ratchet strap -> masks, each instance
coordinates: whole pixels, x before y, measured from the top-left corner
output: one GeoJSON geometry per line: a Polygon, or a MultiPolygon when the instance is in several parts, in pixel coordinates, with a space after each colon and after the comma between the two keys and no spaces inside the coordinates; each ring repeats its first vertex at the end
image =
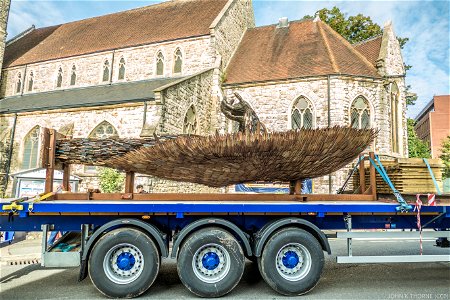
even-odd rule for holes
{"type": "Polygon", "coordinates": [[[376,158],[377,163],[371,158],[369,156],[369,160],[375,168],[385,182],[386,182],[393,192],[393,193],[397,200],[400,205],[396,208],[396,210],[402,212],[406,212],[412,210],[412,206],[407,203],[403,198],[399,191],[395,188],[381,162],[378,156],[379,155],[375,155],[375,160],[376,158]],[[379,165],[376,164],[378,163],[379,165]]]}

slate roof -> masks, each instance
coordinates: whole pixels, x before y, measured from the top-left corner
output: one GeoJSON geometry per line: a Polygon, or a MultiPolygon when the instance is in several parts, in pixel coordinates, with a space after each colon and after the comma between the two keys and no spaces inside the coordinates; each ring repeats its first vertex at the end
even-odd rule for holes
{"type": "Polygon", "coordinates": [[[359,52],[366,57],[368,61],[372,63],[375,67],[376,66],[376,62],[379,56],[382,40],[382,35],[380,35],[364,41],[363,41],[353,45],[354,48],[359,52]]]}
{"type": "Polygon", "coordinates": [[[206,35],[210,33],[210,26],[226,4],[228,0],[175,0],[131,10],[43,28],[36,29],[6,47],[4,61],[4,68],[61,58],[109,50],[184,38],[206,35]]]}
{"type": "Polygon", "coordinates": [[[248,29],[227,68],[225,84],[232,84],[278,80],[311,76],[334,74],[344,74],[374,77],[380,77],[375,67],[360,53],[354,49],[352,45],[322,21],[305,20],[301,21],[290,22],[288,27],[282,28],[273,25],[248,29]]]}
{"type": "Polygon", "coordinates": [[[80,88],[74,88],[66,90],[28,94],[20,96],[13,96],[4,98],[0,100],[0,114],[46,110],[99,106],[139,102],[147,100],[154,99],[154,90],[158,88],[180,80],[180,78],[168,78],[164,79],[157,79],[108,85],[103,85],[80,88]]]}

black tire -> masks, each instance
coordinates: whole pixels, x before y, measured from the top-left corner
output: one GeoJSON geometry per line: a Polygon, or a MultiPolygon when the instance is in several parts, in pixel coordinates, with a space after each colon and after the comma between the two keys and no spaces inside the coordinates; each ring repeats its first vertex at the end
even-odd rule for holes
{"type": "Polygon", "coordinates": [[[313,289],[319,281],[324,265],[324,256],[322,248],[317,239],[311,234],[304,230],[293,227],[289,227],[280,230],[274,233],[268,240],[265,245],[261,256],[258,260],[258,266],[261,274],[266,283],[279,293],[288,296],[301,295],[306,293],[313,289]],[[281,251],[288,251],[295,254],[290,256],[295,256],[293,265],[289,265],[289,261],[286,259],[287,265],[284,265],[284,259],[289,256],[283,255],[281,251]],[[301,256],[303,259],[296,259],[301,256]]]}
{"type": "MultiPolygon", "coordinates": [[[[148,235],[136,229],[128,228],[120,228],[104,234],[95,244],[91,252],[88,264],[89,275],[95,287],[103,294],[112,298],[133,298],[138,296],[145,292],[153,283],[158,275],[160,264],[160,256],[158,250],[153,241],[148,235]],[[119,250],[133,249],[129,251],[140,251],[139,255],[137,255],[129,272],[135,272],[137,275],[124,276],[112,270],[114,255],[118,255],[117,263],[120,257],[119,250]],[[115,278],[115,280],[132,280],[134,281],[117,283],[110,278],[115,278]],[[141,268],[133,266],[139,262],[143,263],[141,268]],[[107,257],[111,258],[110,264],[108,264],[107,257]]],[[[139,252],[132,252],[135,254],[139,252]]]]}
{"type": "Polygon", "coordinates": [[[178,254],[177,263],[177,271],[182,282],[189,291],[201,297],[220,297],[230,292],[239,282],[244,272],[245,260],[243,251],[239,243],[234,236],[227,231],[217,227],[210,227],[201,229],[187,237],[181,246],[178,254]],[[199,261],[211,254],[209,253],[219,253],[222,258],[217,257],[222,264],[211,266],[211,272],[219,272],[215,275],[209,275],[201,272],[207,270],[204,264],[200,265],[199,261]],[[208,251],[208,249],[212,249],[217,252],[208,251]]]}

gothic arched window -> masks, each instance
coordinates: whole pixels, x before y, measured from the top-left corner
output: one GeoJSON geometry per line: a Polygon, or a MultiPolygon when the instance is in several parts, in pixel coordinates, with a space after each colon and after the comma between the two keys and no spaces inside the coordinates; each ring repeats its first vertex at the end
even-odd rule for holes
{"type": "Polygon", "coordinates": [[[119,62],[119,71],[118,78],[119,80],[123,80],[125,77],[125,59],[122,57],[119,62]]]}
{"type": "Polygon", "coordinates": [[[363,97],[359,95],[353,102],[351,106],[350,112],[351,126],[352,128],[363,129],[370,128],[371,124],[370,123],[370,110],[368,101],[363,97]]]}
{"type": "Polygon", "coordinates": [[[298,98],[295,103],[292,109],[291,118],[291,128],[295,130],[300,129],[312,129],[314,126],[314,119],[313,117],[314,113],[312,104],[307,98],[303,97],[298,98]]]}
{"type": "Polygon", "coordinates": [[[57,85],[56,85],[58,88],[62,86],[63,75],[63,71],[61,67],[60,67],[58,71],[57,80],[57,85]]]}
{"type": "Polygon", "coordinates": [[[392,151],[398,153],[399,151],[399,139],[398,130],[399,126],[398,125],[398,116],[399,92],[398,87],[396,83],[393,83],[391,87],[390,100],[391,98],[391,139],[392,151]]]}
{"type": "Polygon", "coordinates": [[[182,53],[180,49],[178,48],[177,48],[174,54],[174,73],[181,73],[182,71],[182,53]]]}
{"type": "Polygon", "coordinates": [[[158,52],[156,60],[156,75],[163,75],[164,73],[164,57],[162,53],[163,52],[158,52]]]}
{"type": "Polygon", "coordinates": [[[109,81],[110,75],[110,65],[108,60],[105,60],[103,67],[103,74],[102,81],[104,82],[109,81]]]}
{"type": "Polygon", "coordinates": [[[106,138],[114,137],[118,137],[118,133],[114,126],[109,123],[110,122],[104,121],[98,125],[96,126],[89,136],[89,138],[103,139],[106,138]]]}
{"type": "MultiPolygon", "coordinates": [[[[113,137],[118,137],[118,133],[114,126],[108,122],[107,121],[103,121],[92,130],[88,137],[88,138],[97,139],[103,139],[113,137]]],[[[91,172],[91,173],[96,171],[96,167],[94,166],[85,166],[84,169],[85,172],[91,172]]]]}
{"type": "Polygon", "coordinates": [[[17,80],[16,85],[16,93],[19,93],[17,94],[21,93],[22,85],[22,76],[20,72],[19,71],[17,80]]]}
{"type": "Polygon", "coordinates": [[[197,118],[196,114],[195,107],[192,105],[187,111],[185,115],[183,129],[183,133],[186,134],[196,134],[197,132],[197,118]]]}
{"type": "Polygon", "coordinates": [[[24,139],[24,147],[22,163],[22,169],[27,169],[36,168],[38,165],[38,154],[40,129],[39,126],[36,126],[28,133],[24,139]]]}
{"type": "Polygon", "coordinates": [[[73,64],[71,72],[71,76],[70,85],[72,86],[76,84],[77,75],[76,74],[76,66],[74,65],[73,64]]]}
{"type": "Polygon", "coordinates": [[[33,87],[34,80],[34,76],[33,72],[30,72],[28,82],[28,90],[29,92],[32,91],[33,87]]]}

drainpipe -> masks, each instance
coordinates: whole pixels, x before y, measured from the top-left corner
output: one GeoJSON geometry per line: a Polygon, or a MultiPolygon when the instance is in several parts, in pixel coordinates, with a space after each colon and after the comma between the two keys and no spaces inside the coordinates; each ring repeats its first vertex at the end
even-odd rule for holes
{"type": "Polygon", "coordinates": [[[147,107],[148,106],[147,101],[144,101],[144,106],[143,119],[143,123],[142,128],[144,128],[146,123],[146,119],[147,107]]]}
{"type": "Polygon", "coordinates": [[[10,141],[8,157],[6,168],[6,171],[4,176],[5,178],[5,187],[3,195],[4,194],[5,194],[8,185],[11,162],[13,150],[13,146],[15,134],[16,125],[17,117],[17,113],[15,113],[14,116],[13,124],[10,141]]]}
{"type": "MultiPolygon", "coordinates": [[[[328,128],[331,127],[331,104],[330,85],[330,75],[327,75],[327,101],[328,119],[327,126],[328,128]]],[[[329,182],[328,183],[329,194],[333,193],[332,192],[332,184],[331,180],[332,180],[331,174],[329,174],[328,177],[329,182]]]]}
{"type": "Polygon", "coordinates": [[[115,51],[116,51],[114,48],[112,55],[111,67],[110,80],[109,85],[111,85],[113,80],[113,75],[114,65],[115,51]]]}
{"type": "Polygon", "coordinates": [[[21,91],[20,95],[22,96],[24,92],[24,89],[26,84],[27,72],[27,66],[29,65],[25,65],[23,80],[22,86],[21,87],[21,91]]]}

